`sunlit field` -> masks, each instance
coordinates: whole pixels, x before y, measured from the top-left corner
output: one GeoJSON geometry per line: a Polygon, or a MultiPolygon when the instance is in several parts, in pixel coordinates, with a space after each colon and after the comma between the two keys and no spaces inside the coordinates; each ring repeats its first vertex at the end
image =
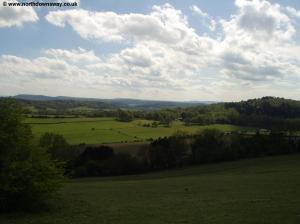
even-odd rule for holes
{"type": "Polygon", "coordinates": [[[63,135],[70,144],[78,144],[82,143],[91,144],[114,143],[129,142],[140,142],[160,137],[169,136],[179,131],[183,131],[192,134],[207,128],[214,128],[219,129],[225,132],[228,131],[242,130],[246,131],[251,129],[243,127],[231,125],[215,125],[199,126],[201,125],[186,126],[181,122],[177,121],[173,122],[168,128],[160,124],[157,128],[151,127],[145,127],[144,124],[151,124],[151,121],[143,120],[135,120],[131,122],[122,122],[118,121],[114,118],[29,118],[24,121],[31,125],[34,134],[37,138],[46,132],[51,132],[63,135]]]}

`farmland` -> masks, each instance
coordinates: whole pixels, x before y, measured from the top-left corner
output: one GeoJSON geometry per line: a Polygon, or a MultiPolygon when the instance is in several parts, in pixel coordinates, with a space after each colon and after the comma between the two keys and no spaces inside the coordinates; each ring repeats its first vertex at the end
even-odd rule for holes
{"type": "Polygon", "coordinates": [[[135,120],[131,122],[122,122],[118,121],[114,118],[28,118],[24,121],[32,126],[33,134],[37,137],[46,132],[51,132],[63,135],[70,144],[78,144],[82,143],[91,144],[114,143],[129,142],[142,142],[152,138],[153,139],[165,136],[169,136],[180,130],[191,134],[206,128],[216,128],[223,131],[246,130],[252,130],[248,128],[231,125],[215,125],[199,126],[201,125],[186,126],[181,122],[177,121],[173,122],[169,128],[161,125],[155,128],[151,127],[145,127],[144,124],[151,124],[151,121],[143,120],[135,120]]]}
{"type": "Polygon", "coordinates": [[[58,224],[69,223],[77,224],[98,223],[118,223],[122,224],[131,223],[179,223],[250,224],[265,224],[300,223],[300,176],[299,155],[293,155],[244,160],[215,164],[191,167],[183,169],[163,171],[162,172],[140,175],[116,177],[77,179],[68,181],[62,191],[61,201],[49,212],[33,214],[13,214],[0,217],[0,223],[13,224],[47,224],[54,223],[58,224]]]}

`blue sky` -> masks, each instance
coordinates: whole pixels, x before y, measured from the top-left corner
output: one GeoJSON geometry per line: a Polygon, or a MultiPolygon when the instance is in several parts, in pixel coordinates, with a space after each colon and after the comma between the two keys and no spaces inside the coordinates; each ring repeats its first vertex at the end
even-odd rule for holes
{"type": "Polygon", "coordinates": [[[80,6],[76,7],[49,8],[45,7],[3,7],[3,0],[0,0],[0,95],[12,95],[24,93],[32,94],[57,95],[106,98],[123,97],[168,100],[239,100],[269,95],[300,99],[300,62],[298,58],[300,39],[299,33],[300,15],[300,2],[295,0],[278,0],[274,1],[258,0],[213,0],[163,1],[123,0],[77,1],[80,6]]]}

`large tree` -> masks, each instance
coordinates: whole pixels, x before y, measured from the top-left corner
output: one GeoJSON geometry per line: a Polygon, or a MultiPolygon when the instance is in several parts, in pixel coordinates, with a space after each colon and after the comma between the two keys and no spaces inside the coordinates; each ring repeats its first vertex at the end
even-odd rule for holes
{"type": "Polygon", "coordinates": [[[11,100],[1,100],[0,103],[0,183],[0,211],[4,211],[18,209],[26,209],[39,208],[47,202],[57,191],[61,185],[62,175],[54,163],[50,160],[48,155],[45,150],[39,148],[34,145],[32,139],[33,139],[30,127],[26,125],[22,122],[22,109],[18,104],[11,100]]]}

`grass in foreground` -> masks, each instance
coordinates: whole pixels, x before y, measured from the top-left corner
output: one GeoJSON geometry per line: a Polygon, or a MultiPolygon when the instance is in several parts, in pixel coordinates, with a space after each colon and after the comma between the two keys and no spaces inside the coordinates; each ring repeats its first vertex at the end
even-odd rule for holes
{"type": "Polygon", "coordinates": [[[54,210],[48,213],[4,216],[0,217],[0,223],[11,224],[39,224],[54,223],[61,224],[70,223],[74,224],[101,223],[135,224],[146,223],[183,223],[250,224],[267,224],[300,223],[300,154],[291,156],[284,156],[245,160],[166,171],[142,175],[102,178],[79,179],[68,182],[62,192],[62,202],[54,210]]]}
{"type": "Polygon", "coordinates": [[[160,126],[156,128],[148,127],[144,127],[143,124],[147,123],[151,123],[151,121],[141,120],[135,120],[131,122],[121,122],[117,121],[113,118],[49,118],[45,119],[37,118],[30,118],[25,121],[31,125],[34,134],[37,138],[45,132],[51,132],[63,135],[70,144],[78,144],[82,143],[91,144],[114,143],[123,142],[144,141],[150,138],[155,139],[159,137],[169,136],[173,134],[178,130],[185,131],[189,133],[195,133],[199,130],[207,128],[216,128],[223,131],[244,130],[252,130],[248,128],[231,125],[215,125],[201,126],[197,125],[193,126],[186,126],[181,122],[175,122],[169,127],[160,126]]]}

